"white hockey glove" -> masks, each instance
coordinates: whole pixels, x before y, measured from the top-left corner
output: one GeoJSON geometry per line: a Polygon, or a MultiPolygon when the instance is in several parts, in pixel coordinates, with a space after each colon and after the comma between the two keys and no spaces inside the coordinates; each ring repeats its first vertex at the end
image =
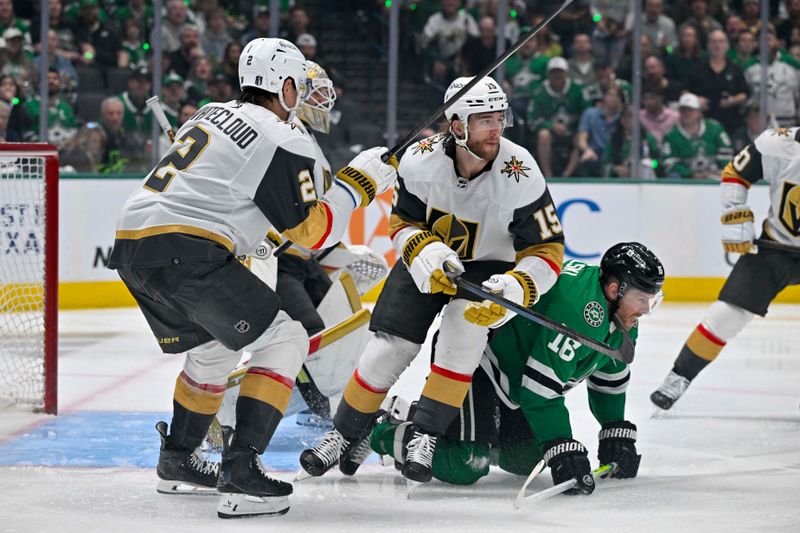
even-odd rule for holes
{"type": "Polygon", "coordinates": [[[275,230],[270,230],[266,237],[256,249],[252,256],[254,259],[265,260],[271,257],[276,249],[283,243],[283,238],[275,230]]]}
{"type": "Polygon", "coordinates": [[[366,206],[378,195],[393,187],[397,177],[396,164],[396,158],[392,157],[389,163],[384,163],[380,157],[389,150],[385,147],[375,147],[361,152],[351,160],[349,164],[336,173],[336,178],[347,185],[361,198],[360,206],[366,206]]]}
{"type": "Polygon", "coordinates": [[[457,274],[464,273],[464,266],[460,261],[457,253],[447,246],[430,232],[421,232],[411,238],[406,245],[407,250],[414,248],[414,241],[420,242],[419,246],[407,256],[404,252],[404,259],[417,288],[423,293],[435,294],[440,292],[451,296],[456,294],[457,288],[446,275],[444,269],[444,263],[448,262],[454,267],[457,274]]]}
{"type": "MultiPolygon", "coordinates": [[[[510,271],[505,274],[494,275],[482,283],[482,287],[488,291],[498,295],[517,304],[528,307],[536,303],[539,298],[539,292],[536,284],[528,274],[520,271],[510,271]]],[[[494,329],[504,324],[517,314],[498,304],[485,300],[481,302],[472,302],[468,304],[464,312],[464,317],[467,321],[477,325],[494,329]]]]}
{"type": "Polygon", "coordinates": [[[330,269],[345,269],[351,276],[360,295],[364,294],[375,286],[388,275],[389,268],[384,256],[364,245],[340,245],[322,258],[319,263],[324,267],[330,269]]]}
{"type": "Polygon", "coordinates": [[[727,252],[743,254],[747,253],[751,250],[755,236],[754,215],[748,205],[738,205],[724,211],[721,218],[722,226],[722,244],[725,251],[727,252]]]}

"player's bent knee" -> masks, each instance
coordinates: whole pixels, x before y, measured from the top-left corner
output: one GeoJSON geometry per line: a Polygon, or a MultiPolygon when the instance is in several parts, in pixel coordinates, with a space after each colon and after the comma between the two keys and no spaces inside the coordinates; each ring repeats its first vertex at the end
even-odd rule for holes
{"type": "Polygon", "coordinates": [[[387,389],[392,386],[418,353],[421,345],[383,332],[377,332],[367,345],[360,359],[358,366],[358,375],[371,386],[378,389],[387,389]]]}
{"type": "Polygon", "coordinates": [[[309,344],[308,336],[302,324],[290,318],[282,309],[267,330],[253,342],[243,349],[251,354],[249,366],[268,368],[273,370],[284,376],[295,378],[307,356],[309,344]]]}
{"type": "Polygon", "coordinates": [[[734,337],[752,320],[755,315],[746,310],[726,302],[721,301],[717,301],[712,304],[702,322],[703,326],[715,336],[721,340],[726,342],[734,337]]]}
{"type": "Polygon", "coordinates": [[[230,350],[215,339],[187,351],[183,371],[190,379],[199,384],[222,385],[226,384],[230,373],[239,362],[241,352],[230,350]]]}
{"type": "Polygon", "coordinates": [[[432,468],[434,477],[444,482],[460,485],[468,485],[473,484],[489,473],[490,465],[490,450],[488,445],[474,442],[455,442],[444,437],[439,439],[435,453],[432,468]]]}

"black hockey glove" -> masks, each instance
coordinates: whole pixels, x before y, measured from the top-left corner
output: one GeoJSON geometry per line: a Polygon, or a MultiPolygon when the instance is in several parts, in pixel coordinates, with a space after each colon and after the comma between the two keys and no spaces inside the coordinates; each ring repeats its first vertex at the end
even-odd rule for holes
{"type": "Polygon", "coordinates": [[[598,457],[601,464],[617,463],[618,467],[610,476],[614,478],[632,478],[636,477],[640,463],[641,455],[637,454],[635,443],[637,436],[637,429],[635,424],[627,421],[619,421],[603,425],[599,435],[598,457]]]}
{"type": "Polygon", "coordinates": [[[572,439],[557,439],[544,444],[544,460],[550,468],[554,485],[573,479],[577,480],[577,485],[565,494],[591,494],[595,487],[594,480],[590,468],[587,450],[580,442],[572,439]]]}

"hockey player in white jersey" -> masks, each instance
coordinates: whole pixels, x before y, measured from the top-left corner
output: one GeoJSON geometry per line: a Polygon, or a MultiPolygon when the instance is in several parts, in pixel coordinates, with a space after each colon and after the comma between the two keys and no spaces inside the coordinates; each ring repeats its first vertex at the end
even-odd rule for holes
{"type": "Polygon", "coordinates": [[[259,458],[266,448],[286,406],[295,379],[308,350],[308,337],[302,326],[279,309],[279,297],[235,258],[252,254],[272,228],[294,242],[314,250],[339,243],[353,211],[393,184],[396,170],[379,159],[386,149],[374,148],[361,153],[336,175],[331,188],[319,198],[312,182],[318,163],[309,136],[292,119],[306,87],[306,62],[296,46],[282,39],[256,39],[247,44],[239,60],[239,75],[242,94],[237,101],[206,105],[181,127],[169,151],[145,179],[143,187],[128,199],[117,224],[116,238],[109,266],[115,269],[131,291],[165,354],[185,352],[185,364],[175,384],[172,421],[169,431],[165,422],[157,424],[162,442],[158,465],[159,493],[220,492],[218,515],[223,518],[261,514],[282,514],[288,511],[292,485],[269,477],[259,458]],[[236,430],[227,440],[220,465],[201,459],[195,450],[200,445],[221,402],[228,377],[244,349],[251,354],[250,367],[242,382],[236,409],[236,430]]]}
{"type": "Polygon", "coordinates": [[[697,374],[717,357],[726,344],[742,330],[756,315],[765,316],[772,300],[787,286],[800,284],[800,168],[800,127],[768,129],[737,154],[723,170],[721,188],[722,212],[722,241],[725,251],[741,254],[722,289],[718,298],[691,334],[679,353],[672,369],[661,386],[651,394],[651,401],[660,409],[669,409],[681,397],[697,374]],[[760,247],[755,254],[753,244],[755,237],[754,215],[747,203],[748,190],[752,184],[764,179],[770,184],[770,210],[764,222],[760,239],[772,241],[797,248],[797,253],[760,247]]]}
{"type": "MultiPolygon", "coordinates": [[[[418,353],[433,319],[444,308],[440,329],[434,345],[434,359],[413,420],[415,433],[409,444],[402,474],[413,481],[428,481],[431,477],[431,459],[438,435],[442,435],[458,413],[490,332],[511,318],[514,314],[489,301],[473,302],[458,291],[445,274],[445,263],[450,263],[467,278],[519,304],[529,306],[553,286],[561,268],[564,250],[562,229],[542,174],[530,153],[501,136],[509,121],[506,95],[493,79],[486,77],[445,111],[450,124],[447,133],[429,137],[410,147],[402,157],[390,225],[391,238],[401,260],[393,267],[374,309],[370,327],[376,336],[368,343],[334,416],[334,428],[314,447],[301,453],[301,467],[310,475],[321,475],[338,463],[345,474],[353,474],[370,449],[366,437],[386,393],[418,353]]],[[[471,79],[459,78],[449,86],[445,99],[452,96],[471,79]]]]}

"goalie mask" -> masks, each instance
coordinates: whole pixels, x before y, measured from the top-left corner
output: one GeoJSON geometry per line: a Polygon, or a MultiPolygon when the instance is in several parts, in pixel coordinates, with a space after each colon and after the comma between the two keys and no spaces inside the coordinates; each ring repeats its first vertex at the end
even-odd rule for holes
{"type": "MultiPolygon", "coordinates": [[[[513,126],[513,121],[506,94],[498,83],[493,78],[486,76],[464,95],[446,109],[445,116],[450,122],[450,132],[453,136],[457,145],[462,147],[475,157],[481,159],[467,147],[470,132],[475,133],[499,127],[501,136],[504,128],[513,126]],[[497,119],[488,115],[470,126],[469,119],[470,115],[484,113],[494,113],[502,111],[501,118],[497,119]],[[463,127],[464,133],[463,138],[457,136],[452,126],[454,120],[460,121],[463,127]]],[[[473,77],[462,77],[452,81],[445,94],[445,103],[473,79],[473,77]]]]}
{"type": "Polygon", "coordinates": [[[627,299],[645,314],[652,312],[661,302],[663,298],[662,288],[664,281],[664,271],[662,263],[648,248],[637,242],[617,244],[608,249],[601,259],[600,270],[600,282],[604,285],[614,277],[620,284],[617,298],[614,302],[618,307],[623,298],[627,299]]]}
{"type": "Polygon", "coordinates": [[[324,133],[330,133],[331,112],[337,96],[332,81],[322,67],[313,61],[307,61],[307,77],[305,97],[297,112],[297,117],[314,130],[324,133]]]}
{"type": "Polygon", "coordinates": [[[305,58],[296,46],[287,40],[274,38],[259,38],[251,41],[246,45],[240,56],[238,69],[241,90],[250,87],[277,94],[281,107],[292,115],[296,112],[304,98],[307,84],[307,67],[305,58]],[[298,94],[295,105],[290,107],[285,104],[282,90],[284,82],[287,78],[292,79],[298,94]]]}

